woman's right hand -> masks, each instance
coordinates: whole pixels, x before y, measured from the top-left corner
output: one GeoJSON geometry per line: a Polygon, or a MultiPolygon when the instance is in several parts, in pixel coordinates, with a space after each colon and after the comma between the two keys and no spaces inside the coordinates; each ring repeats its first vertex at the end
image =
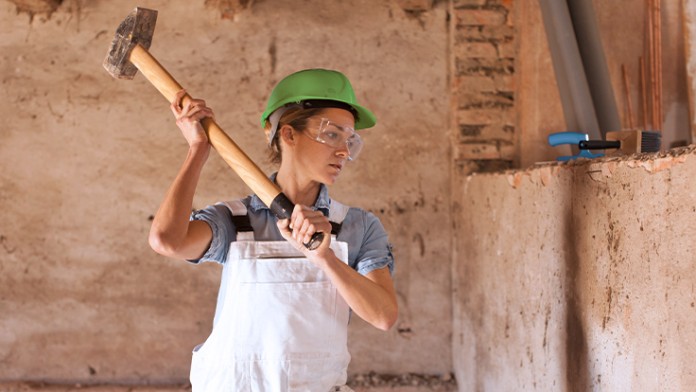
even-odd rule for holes
{"type": "Polygon", "coordinates": [[[205,146],[209,149],[210,145],[206,134],[202,126],[200,121],[206,118],[214,118],[214,113],[206,104],[204,100],[191,98],[184,104],[183,99],[186,94],[186,90],[181,90],[176,94],[175,98],[170,107],[176,119],[176,123],[186,139],[190,147],[196,147],[205,146]]]}

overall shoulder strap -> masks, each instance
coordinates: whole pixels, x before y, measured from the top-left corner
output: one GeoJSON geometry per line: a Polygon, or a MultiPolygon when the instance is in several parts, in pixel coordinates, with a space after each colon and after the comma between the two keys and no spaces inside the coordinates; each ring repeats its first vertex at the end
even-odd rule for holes
{"type": "MultiPolygon", "coordinates": [[[[233,224],[234,223],[238,233],[249,232],[253,232],[253,227],[251,226],[246,205],[240,199],[219,203],[226,206],[231,211],[233,224]]],[[[330,199],[329,212],[329,218],[332,228],[332,234],[338,236],[343,222],[350,208],[343,204],[332,199],[330,199]]]]}
{"type": "Polygon", "coordinates": [[[238,232],[253,232],[253,227],[251,226],[246,205],[239,199],[236,200],[228,201],[221,203],[227,207],[231,211],[232,215],[232,220],[238,232]]]}
{"type": "Polygon", "coordinates": [[[329,218],[332,228],[332,234],[338,236],[341,229],[342,224],[350,208],[351,207],[346,206],[343,204],[332,199],[330,199],[329,208],[329,218]]]}

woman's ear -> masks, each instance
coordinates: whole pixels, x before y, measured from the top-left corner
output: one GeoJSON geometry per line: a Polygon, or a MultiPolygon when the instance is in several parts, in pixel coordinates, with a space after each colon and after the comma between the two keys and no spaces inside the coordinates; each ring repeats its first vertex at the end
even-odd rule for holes
{"type": "Polygon", "coordinates": [[[281,127],[279,131],[278,131],[282,141],[291,146],[294,146],[295,142],[295,134],[294,129],[291,125],[286,124],[281,127]]]}

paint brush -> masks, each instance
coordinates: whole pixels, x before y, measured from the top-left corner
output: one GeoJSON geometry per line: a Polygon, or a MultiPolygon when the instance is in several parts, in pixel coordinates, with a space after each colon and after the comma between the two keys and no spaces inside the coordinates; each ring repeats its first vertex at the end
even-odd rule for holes
{"type": "Polygon", "coordinates": [[[606,140],[583,140],[578,143],[578,148],[582,150],[614,149],[618,150],[611,155],[628,155],[638,153],[659,152],[661,144],[661,136],[660,132],[636,130],[624,130],[620,131],[611,131],[606,133],[606,140]]]}

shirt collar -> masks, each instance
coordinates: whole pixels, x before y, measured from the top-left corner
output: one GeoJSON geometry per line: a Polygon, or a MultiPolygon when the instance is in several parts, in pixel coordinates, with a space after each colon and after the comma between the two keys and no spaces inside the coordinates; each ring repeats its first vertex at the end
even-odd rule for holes
{"type": "MultiPolygon", "coordinates": [[[[314,209],[322,211],[326,215],[328,215],[329,206],[330,200],[328,192],[328,187],[324,184],[320,184],[320,188],[319,193],[314,205],[314,209]]],[[[254,212],[264,209],[269,209],[269,207],[264,204],[258,196],[255,194],[251,196],[249,208],[254,212]]],[[[275,183],[277,172],[271,175],[269,179],[275,183]]]]}

